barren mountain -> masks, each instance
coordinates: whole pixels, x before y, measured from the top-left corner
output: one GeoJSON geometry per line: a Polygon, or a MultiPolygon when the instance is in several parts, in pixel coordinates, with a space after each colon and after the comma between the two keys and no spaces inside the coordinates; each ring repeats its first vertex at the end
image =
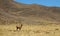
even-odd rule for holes
{"type": "Polygon", "coordinates": [[[59,23],[60,21],[60,7],[54,7],[46,6],[35,4],[24,4],[16,2],[12,0],[0,0],[0,23],[3,24],[9,24],[20,23],[21,22],[27,24],[34,24],[47,23],[59,23]]]}

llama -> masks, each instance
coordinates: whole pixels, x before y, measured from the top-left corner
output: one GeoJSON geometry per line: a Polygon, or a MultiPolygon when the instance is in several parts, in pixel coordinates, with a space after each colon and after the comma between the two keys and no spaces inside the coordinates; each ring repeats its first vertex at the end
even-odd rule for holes
{"type": "Polygon", "coordinates": [[[16,25],[16,29],[17,31],[21,30],[21,29],[23,25],[22,24],[18,24],[16,25]]]}

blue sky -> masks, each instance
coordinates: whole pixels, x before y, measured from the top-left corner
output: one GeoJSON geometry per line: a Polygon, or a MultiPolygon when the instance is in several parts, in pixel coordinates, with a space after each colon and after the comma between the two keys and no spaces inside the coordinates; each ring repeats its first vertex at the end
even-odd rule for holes
{"type": "Polygon", "coordinates": [[[60,7],[60,0],[16,0],[14,1],[26,4],[34,4],[32,3],[37,4],[48,6],[56,6],[60,7]]]}

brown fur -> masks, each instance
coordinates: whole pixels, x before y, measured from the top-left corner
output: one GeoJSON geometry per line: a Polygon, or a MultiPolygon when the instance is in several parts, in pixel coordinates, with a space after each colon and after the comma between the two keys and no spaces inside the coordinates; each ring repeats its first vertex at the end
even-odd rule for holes
{"type": "Polygon", "coordinates": [[[21,29],[23,25],[21,24],[16,26],[16,30],[21,30],[21,29]]]}

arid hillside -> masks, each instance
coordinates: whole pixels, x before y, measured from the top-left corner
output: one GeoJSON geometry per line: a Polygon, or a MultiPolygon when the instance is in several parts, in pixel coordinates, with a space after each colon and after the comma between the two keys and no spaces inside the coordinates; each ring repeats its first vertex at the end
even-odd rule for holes
{"type": "Polygon", "coordinates": [[[37,24],[44,23],[59,23],[60,21],[60,7],[54,7],[46,6],[35,4],[24,4],[16,2],[12,0],[0,0],[0,23],[3,24],[7,24],[18,23],[16,22],[21,23],[19,22],[30,24],[36,24],[39,23],[37,24]]]}

